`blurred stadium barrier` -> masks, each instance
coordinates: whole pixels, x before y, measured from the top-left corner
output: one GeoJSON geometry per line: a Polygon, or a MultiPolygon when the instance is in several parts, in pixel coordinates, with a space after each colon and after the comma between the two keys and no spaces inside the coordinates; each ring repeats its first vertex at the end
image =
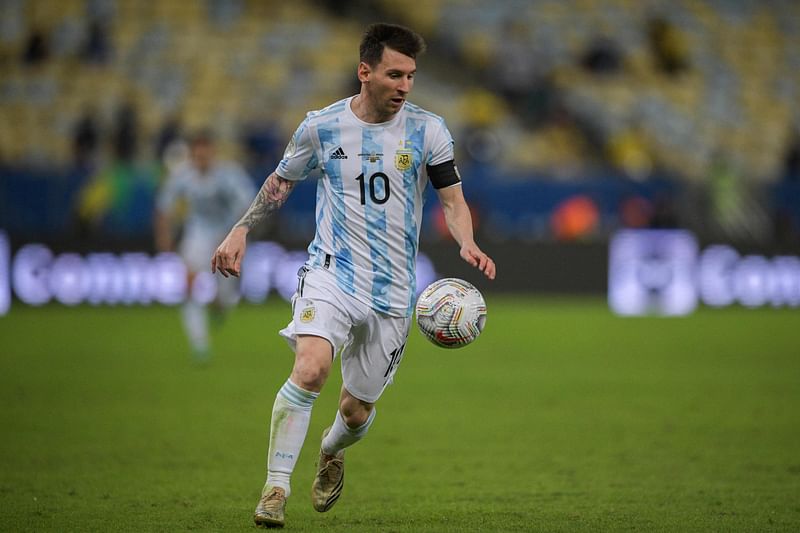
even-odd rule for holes
{"type": "MultiPolygon", "coordinates": [[[[741,251],[727,244],[701,244],[693,234],[684,230],[625,230],[616,234],[609,243],[534,243],[526,245],[522,254],[518,243],[493,244],[492,253],[502,268],[497,279],[491,283],[477,276],[471,267],[459,259],[454,242],[428,247],[418,256],[418,291],[440,276],[465,278],[484,291],[520,294],[532,292],[562,296],[572,294],[607,296],[611,311],[624,316],[648,315],[675,316],[690,314],[697,306],[800,307],[800,255],[772,255],[766,250],[741,251]]],[[[6,235],[0,231],[0,315],[8,312],[13,298],[26,305],[41,305],[54,302],[66,305],[124,305],[177,304],[190,297],[208,304],[216,295],[218,284],[232,282],[207,272],[201,273],[190,295],[187,291],[187,271],[178,255],[164,254],[91,252],[83,255],[71,252],[55,253],[44,244],[25,244],[13,253],[6,235]]],[[[261,241],[250,243],[239,286],[241,297],[252,303],[262,303],[274,294],[289,302],[297,285],[296,273],[307,257],[306,251],[288,249],[275,242],[261,241]]]]}
{"type": "MultiPolygon", "coordinates": [[[[20,303],[37,306],[53,302],[70,306],[82,304],[99,305],[149,305],[154,304],[175,305],[191,298],[207,304],[216,298],[219,283],[235,283],[239,281],[206,272],[199,273],[189,295],[187,270],[180,257],[173,253],[148,254],[139,252],[127,253],[92,252],[84,255],[71,252],[55,253],[44,244],[24,244],[13,254],[5,233],[0,232],[0,316],[10,310],[12,294],[20,303]]],[[[243,266],[239,285],[241,296],[251,303],[262,303],[274,294],[287,301],[291,299],[297,284],[296,273],[307,258],[307,252],[287,250],[274,242],[251,242],[243,266]]],[[[426,254],[420,254],[418,261],[418,290],[422,289],[438,277],[434,267],[426,254]]]]}
{"type": "Polygon", "coordinates": [[[723,244],[713,244],[701,250],[697,240],[690,232],[679,230],[625,230],[615,235],[610,245],[609,256],[608,298],[611,309],[621,315],[653,315],[676,316],[690,314],[700,303],[713,307],[724,307],[736,304],[751,308],[766,306],[776,307],[800,307],[800,257],[793,255],[770,257],[755,253],[741,254],[731,246],[723,244]]]}

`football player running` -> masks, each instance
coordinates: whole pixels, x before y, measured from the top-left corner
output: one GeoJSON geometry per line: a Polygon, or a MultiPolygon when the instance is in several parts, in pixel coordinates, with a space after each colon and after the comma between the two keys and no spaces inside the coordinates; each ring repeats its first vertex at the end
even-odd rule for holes
{"type": "Polygon", "coordinates": [[[219,271],[224,276],[239,276],[249,230],[283,205],[296,183],[319,171],[316,212],[317,232],[308,249],[310,257],[300,271],[297,290],[292,301],[292,320],[280,333],[295,351],[294,367],[273,404],[266,482],[253,518],[258,526],[284,526],[286,502],[291,493],[290,478],[308,430],[311,411],[338,354],[341,360],[343,382],[338,409],[331,426],[323,432],[316,475],[312,485],[312,504],[318,512],[330,510],[342,493],[344,477],[344,450],[364,437],[376,418],[375,404],[400,365],[409,331],[416,290],[416,259],[425,188],[429,181],[438,194],[450,232],[460,247],[460,257],[494,280],[496,264],[475,244],[471,217],[454,162],[453,140],[442,118],[407,101],[416,73],[416,57],[424,51],[425,43],[417,33],[400,26],[380,23],[369,26],[362,38],[357,72],[361,85],[360,93],[308,114],[294,134],[277,169],[269,175],[247,212],[217,248],[211,262],[212,272],[219,271]]]}

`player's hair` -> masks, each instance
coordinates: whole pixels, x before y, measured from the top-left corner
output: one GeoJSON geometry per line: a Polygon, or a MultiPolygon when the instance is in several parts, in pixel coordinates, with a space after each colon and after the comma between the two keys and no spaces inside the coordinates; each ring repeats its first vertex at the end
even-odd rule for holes
{"type": "Polygon", "coordinates": [[[411,29],[399,25],[383,23],[373,23],[366,29],[359,48],[361,61],[372,67],[376,65],[381,61],[384,48],[389,48],[415,59],[425,51],[426,44],[423,38],[411,29]]]}
{"type": "Polygon", "coordinates": [[[187,140],[191,146],[202,144],[209,145],[214,144],[215,140],[215,135],[212,129],[205,127],[207,128],[201,128],[194,131],[189,135],[187,140]]]}

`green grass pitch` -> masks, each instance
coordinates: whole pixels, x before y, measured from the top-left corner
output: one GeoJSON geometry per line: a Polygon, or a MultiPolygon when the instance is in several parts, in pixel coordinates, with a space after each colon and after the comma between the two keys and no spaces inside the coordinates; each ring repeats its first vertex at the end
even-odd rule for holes
{"type": "MultiPolygon", "coordinates": [[[[687,319],[624,319],[612,316],[601,300],[490,298],[487,330],[473,346],[457,351],[438,350],[414,330],[395,381],[378,404],[378,416],[369,436],[348,451],[345,491],[334,510],[322,515],[312,510],[309,493],[321,430],[332,421],[340,383],[339,364],[314,409],[309,436],[295,472],[287,514],[288,531],[771,531],[800,531],[800,313],[797,309],[703,309],[687,319]]],[[[263,306],[240,306],[216,333],[214,363],[202,368],[190,363],[175,308],[14,307],[0,322],[0,531],[247,531],[263,480],[269,416],[275,393],[289,373],[293,358],[277,331],[289,317],[288,305],[273,298],[263,306]]]]}

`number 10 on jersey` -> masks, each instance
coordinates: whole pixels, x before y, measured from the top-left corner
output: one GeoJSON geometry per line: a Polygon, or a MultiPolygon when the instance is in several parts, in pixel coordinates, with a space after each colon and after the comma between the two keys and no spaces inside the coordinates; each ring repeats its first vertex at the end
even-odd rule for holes
{"type": "Polygon", "coordinates": [[[388,176],[382,172],[378,172],[371,175],[367,181],[363,173],[354,179],[359,182],[360,192],[360,202],[362,206],[366,203],[367,189],[369,190],[369,197],[372,202],[379,205],[384,204],[390,198],[390,186],[388,176]],[[383,191],[376,191],[376,180],[383,180],[383,191]]]}

